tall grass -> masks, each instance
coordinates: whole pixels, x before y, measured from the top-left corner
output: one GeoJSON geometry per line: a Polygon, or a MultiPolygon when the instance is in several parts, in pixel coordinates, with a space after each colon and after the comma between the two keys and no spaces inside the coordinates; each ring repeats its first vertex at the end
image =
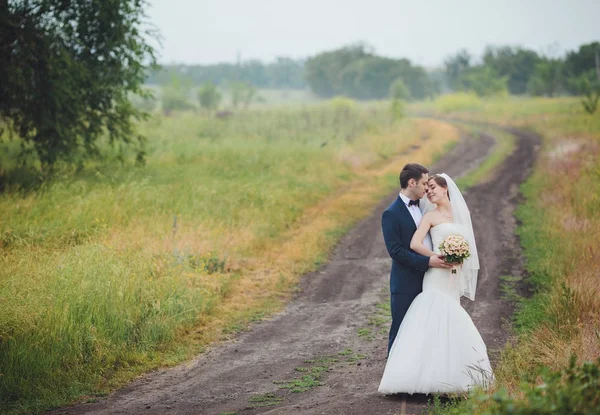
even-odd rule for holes
{"type": "Polygon", "coordinates": [[[21,170],[11,157],[15,143],[5,143],[2,156],[4,193],[0,194],[0,404],[1,410],[36,411],[66,402],[81,395],[103,393],[147,369],[185,359],[233,327],[242,327],[254,316],[278,308],[300,274],[317,266],[345,230],[364,215],[395,183],[400,164],[412,159],[426,163],[458,136],[454,130],[443,124],[430,122],[392,121],[387,108],[337,101],[312,107],[244,112],[225,119],[187,114],[155,119],[139,126],[149,136],[147,165],[142,168],[132,165],[133,154],[124,149],[104,147],[102,161],[87,161],[81,170],[67,165],[57,166],[54,176],[36,182],[36,170],[21,170]],[[426,147],[416,148],[422,134],[430,136],[426,147]]]}
{"type": "MultiPolygon", "coordinates": [[[[521,223],[518,230],[526,259],[527,279],[533,295],[520,299],[514,320],[515,337],[503,352],[495,372],[498,382],[497,389],[504,388],[517,400],[523,397],[521,382],[535,382],[542,366],[558,371],[567,369],[571,355],[576,356],[579,362],[596,361],[600,356],[600,280],[597,275],[600,268],[600,198],[600,117],[586,114],[577,99],[563,98],[559,99],[511,99],[484,101],[477,113],[455,113],[457,117],[467,120],[485,121],[535,129],[544,137],[543,147],[531,178],[521,187],[526,200],[518,209],[517,216],[521,223]]],[[[493,400],[476,400],[463,407],[465,411],[480,413],[494,413],[495,404],[493,400]]],[[[461,411],[460,407],[452,409],[457,413],[461,411]]]]}
{"type": "Polygon", "coordinates": [[[2,365],[2,400],[5,405],[17,402],[32,410],[43,408],[45,399],[50,396],[59,401],[88,390],[90,383],[101,384],[115,370],[133,365],[150,363],[153,359],[152,352],[159,351],[162,345],[175,339],[178,327],[192,323],[198,314],[210,312],[218,295],[197,275],[190,275],[188,266],[176,263],[170,258],[154,258],[140,251],[119,253],[108,247],[97,244],[85,244],[65,251],[41,254],[33,250],[3,255],[1,264],[0,290],[2,294],[0,361],[2,365]]]}

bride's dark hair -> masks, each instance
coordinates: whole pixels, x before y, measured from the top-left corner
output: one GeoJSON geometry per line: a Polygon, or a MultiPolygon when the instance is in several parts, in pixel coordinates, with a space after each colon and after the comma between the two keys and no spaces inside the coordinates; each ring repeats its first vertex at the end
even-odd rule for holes
{"type": "MultiPolygon", "coordinates": [[[[430,177],[429,176],[429,180],[434,180],[438,186],[440,186],[447,190],[448,190],[448,185],[446,179],[440,175],[436,174],[435,174],[430,177]]],[[[448,192],[447,195],[449,200],[450,200],[450,196],[448,192]]]]}

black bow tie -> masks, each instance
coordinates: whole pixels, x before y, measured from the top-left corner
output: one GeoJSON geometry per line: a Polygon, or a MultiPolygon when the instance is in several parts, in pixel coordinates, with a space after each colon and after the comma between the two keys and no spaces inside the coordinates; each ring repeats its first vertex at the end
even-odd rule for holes
{"type": "Polygon", "coordinates": [[[413,206],[413,205],[419,207],[420,201],[421,200],[410,200],[408,204],[408,207],[413,206]]]}

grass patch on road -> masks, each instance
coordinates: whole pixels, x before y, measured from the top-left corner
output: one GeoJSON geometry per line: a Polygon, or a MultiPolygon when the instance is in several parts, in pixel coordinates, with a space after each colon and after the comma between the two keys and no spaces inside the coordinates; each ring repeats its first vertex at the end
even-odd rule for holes
{"type": "Polygon", "coordinates": [[[316,374],[308,374],[302,376],[299,378],[288,381],[278,382],[274,382],[282,389],[289,389],[293,393],[299,393],[308,391],[315,387],[324,385],[320,380],[320,375],[316,374]]]}
{"type": "Polygon", "coordinates": [[[249,400],[249,404],[247,409],[253,409],[257,408],[273,406],[277,405],[283,401],[283,398],[278,396],[273,393],[267,393],[265,394],[252,395],[249,400]]]}

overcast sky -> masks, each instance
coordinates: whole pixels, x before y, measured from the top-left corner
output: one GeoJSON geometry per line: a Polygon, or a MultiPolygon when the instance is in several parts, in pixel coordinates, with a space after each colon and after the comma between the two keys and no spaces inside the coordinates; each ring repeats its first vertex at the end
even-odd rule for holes
{"type": "Polygon", "coordinates": [[[560,55],[582,44],[600,40],[600,0],[308,0],[151,0],[147,18],[160,30],[163,45],[159,50],[159,62],[164,63],[204,64],[222,62],[235,62],[238,52],[243,60],[256,59],[269,62],[280,56],[302,58],[363,40],[373,46],[378,54],[395,58],[406,57],[415,63],[430,67],[441,64],[446,56],[464,48],[479,57],[487,44],[523,46],[542,53],[560,55]]]}

